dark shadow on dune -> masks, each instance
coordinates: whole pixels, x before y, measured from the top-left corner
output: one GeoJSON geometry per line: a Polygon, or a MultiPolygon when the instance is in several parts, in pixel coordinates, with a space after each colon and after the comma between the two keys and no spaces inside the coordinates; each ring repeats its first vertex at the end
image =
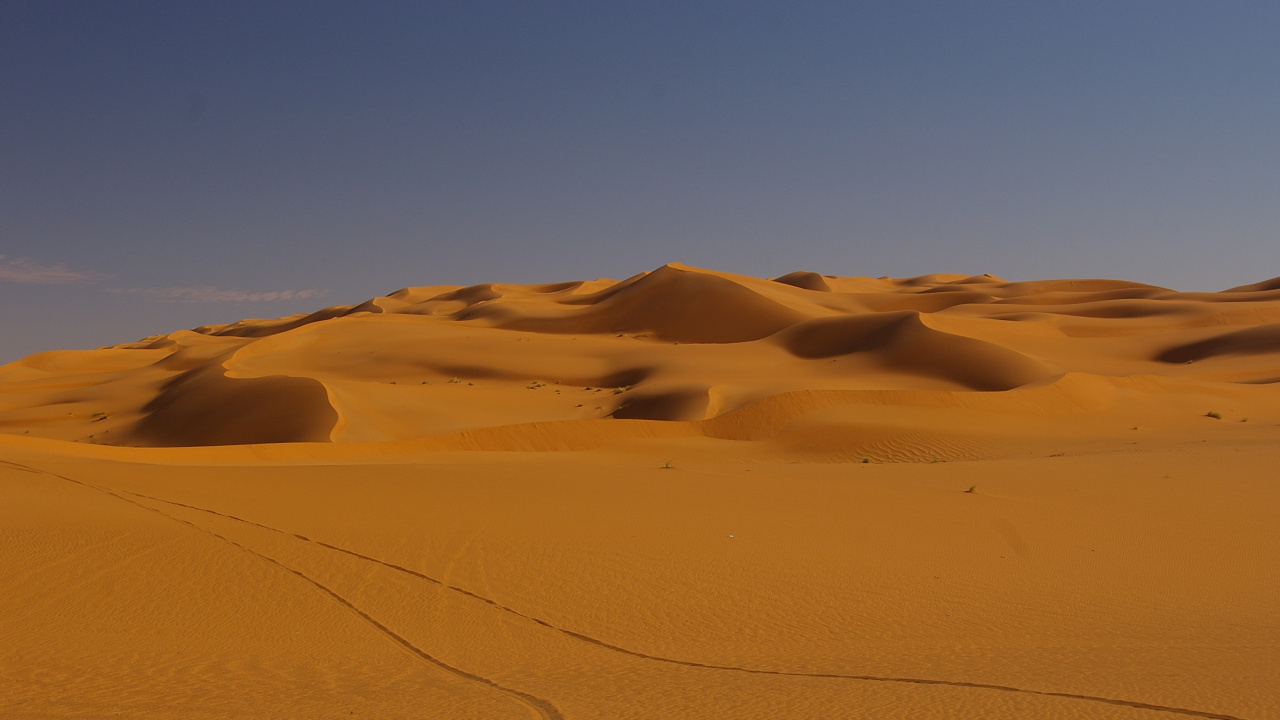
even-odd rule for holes
{"type": "Polygon", "coordinates": [[[858,295],[858,300],[867,310],[878,313],[889,313],[907,311],[923,313],[932,313],[963,305],[991,303],[995,299],[988,295],[963,288],[944,292],[936,292],[925,291],[914,293],[893,294],[889,293],[867,293],[858,295]]]}
{"type": "Polygon", "coordinates": [[[339,415],[329,403],[324,386],[317,380],[282,376],[255,378],[227,378],[219,365],[185,372],[166,383],[160,393],[143,408],[148,414],[135,424],[122,443],[152,446],[199,446],[299,442],[328,442],[339,415]]]}
{"type": "Polygon", "coordinates": [[[612,416],[619,419],[635,419],[669,421],[680,421],[701,420],[705,413],[709,402],[708,392],[704,389],[686,389],[648,394],[639,394],[627,397],[624,405],[614,412],[612,416]]]}
{"type": "Polygon", "coordinates": [[[1056,371],[1041,363],[1009,349],[983,341],[939,331],[924,325],[919,313],[907,311],[868,316],[856,316],[818,319],[805,322],[778,334],[777,340],[789,352],[801,358],[818,359],[860,355],[887,369],[942,379],[960,384],[974,390],[993,391],[1007,390],[1055,375],[1056,371]]]}
{"type": "Polygon", "coordinates": [[[1280,352],[1280,322],[1230,332],[1202,341],[1176,346],[1161,353],[1156,359],[1166,363],[1183,363],[1230,355],[1253,355],[1280,352]]]}

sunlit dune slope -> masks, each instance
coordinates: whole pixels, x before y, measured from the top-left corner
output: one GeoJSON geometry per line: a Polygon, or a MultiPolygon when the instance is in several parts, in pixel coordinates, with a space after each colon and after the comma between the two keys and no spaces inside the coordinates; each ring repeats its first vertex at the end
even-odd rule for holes
{"type": "Polygon", "coordinates": [[[44,352],[0,367],[0,432],[108,445],[173,446],[311,442],[421,441],[432,448],[586,449],[608,438],[683,435],[772,442],[798,453],[931,459],[995,453],[1029,432],[1087,436],[1135,424],[1190,425],[1211,411],[1258,417],[1274,411],[1280,379],[1280,281],[1272,280],[1216,293],[1183,293],[1114,279],[1008,282],[992,276],[931,275],[907,279],[837,277],[802,271],[766,280],[672,264],[623,280],[531,285],[496,284],[407,288],[354,306],[336,306],[301,316],[201,327],[98,350],[44,352]]]}

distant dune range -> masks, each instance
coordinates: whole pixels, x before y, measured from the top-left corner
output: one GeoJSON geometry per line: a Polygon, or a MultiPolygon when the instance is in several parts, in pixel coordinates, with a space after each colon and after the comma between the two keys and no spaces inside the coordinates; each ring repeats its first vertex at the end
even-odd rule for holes
{"type": "Polygon", "coordinates": [[[196,328],[98,350],[44,352],[0,367],[0,432],[120,446],[192,446],[311,442],[423,441],[441,449],[533,450],[590,448],[609,438],[686,435],[780,443],[810,454],[952,460],[1007,444],[1026,432],[1111,430],[1114,423],[1073,422],[1092,412],[1122,422],[1192,422],[1213,408],[1272,403],[1280,377],[1280,280],[1211,293],[1182,293],[1142,284],[1111,280],[1004,281],[992,276],[931,275],[907,279],[837,277],[799,271],[769,281],[673,264],[625,280],[537,284],[411,287],[353,306],[330,307],[307,315],[196,328]],[[1125,408],[1124,419],[1106,411],[1125,408]]]}
{"type": "Polygon", "coordinates": [[[0,716],[19,718],[390,718],[766,720],[848,718],[1139,720],[1175,717],[1280,720],[1280,279],[1214,293],[1185,293],[1112,279],[1008,282],[988,275],[874,279],[795,272],[769,281],[671,264],[620,282],[420,287],[307,315],[196,328],[98,350],[44,352],[0,367],[0,716]]]}

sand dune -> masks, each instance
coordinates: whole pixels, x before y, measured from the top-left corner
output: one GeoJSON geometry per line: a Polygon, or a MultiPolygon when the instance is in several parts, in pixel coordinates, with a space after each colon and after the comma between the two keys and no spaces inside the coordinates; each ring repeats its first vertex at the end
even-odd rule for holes
{"type": "Polygon", "coordinates": [[[1193,384],[1200,380],[1259,385],[1278,374],[1273,359],[1280,350],[1280,303],[1268,282],[1229,290],[1222,298],[1112,280],[1009,282],[990,276],[931,275],[900,280],[828,277],[800,271],[769,281],[669,264],[620,282],[410,288],[354,306],[331,307],[306,316],[198,328],[96,351],[43,353],[0,368],[0,428],[9,433],[118,445],[171,446],[289,442],[396,440],[508,425],[615,417],[697,423],[788,391],[851,389],[1004,392],[1078,372],[1109,378],[1153,375],[1193,384]]]}
{"type": "Polygon", "coordinates": [[[1280,718],[1280,533],[1280,278],[1215,293],[1186,293],[1120,280],[1007,281],[991,275],[936,274],[904,279],[833,276],[801,271],[766,280],[673,264],[620,281],[417,287],[304,315],[192,328],[99,350],[43,352],[0,367],[0,704],[11,717],[541,717],[545,718],[1108,717],[1280,718]]]}

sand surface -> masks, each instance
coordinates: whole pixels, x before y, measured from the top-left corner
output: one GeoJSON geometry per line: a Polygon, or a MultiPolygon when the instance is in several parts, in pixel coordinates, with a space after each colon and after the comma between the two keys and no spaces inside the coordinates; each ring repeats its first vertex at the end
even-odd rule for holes
{"type": "Polygon", "coordinates": [[[0,710],[5,717],[744,718],[1280,718],[1280,280],[1213,293],[1184,293],[1111,279],[1009,282],[993,277],[845,278],[798,272],[769,281],[672,264],[623,281],[415,288],[303,316],[202,327],[99,350],[45,352],[0,367],[0,710]]]}

